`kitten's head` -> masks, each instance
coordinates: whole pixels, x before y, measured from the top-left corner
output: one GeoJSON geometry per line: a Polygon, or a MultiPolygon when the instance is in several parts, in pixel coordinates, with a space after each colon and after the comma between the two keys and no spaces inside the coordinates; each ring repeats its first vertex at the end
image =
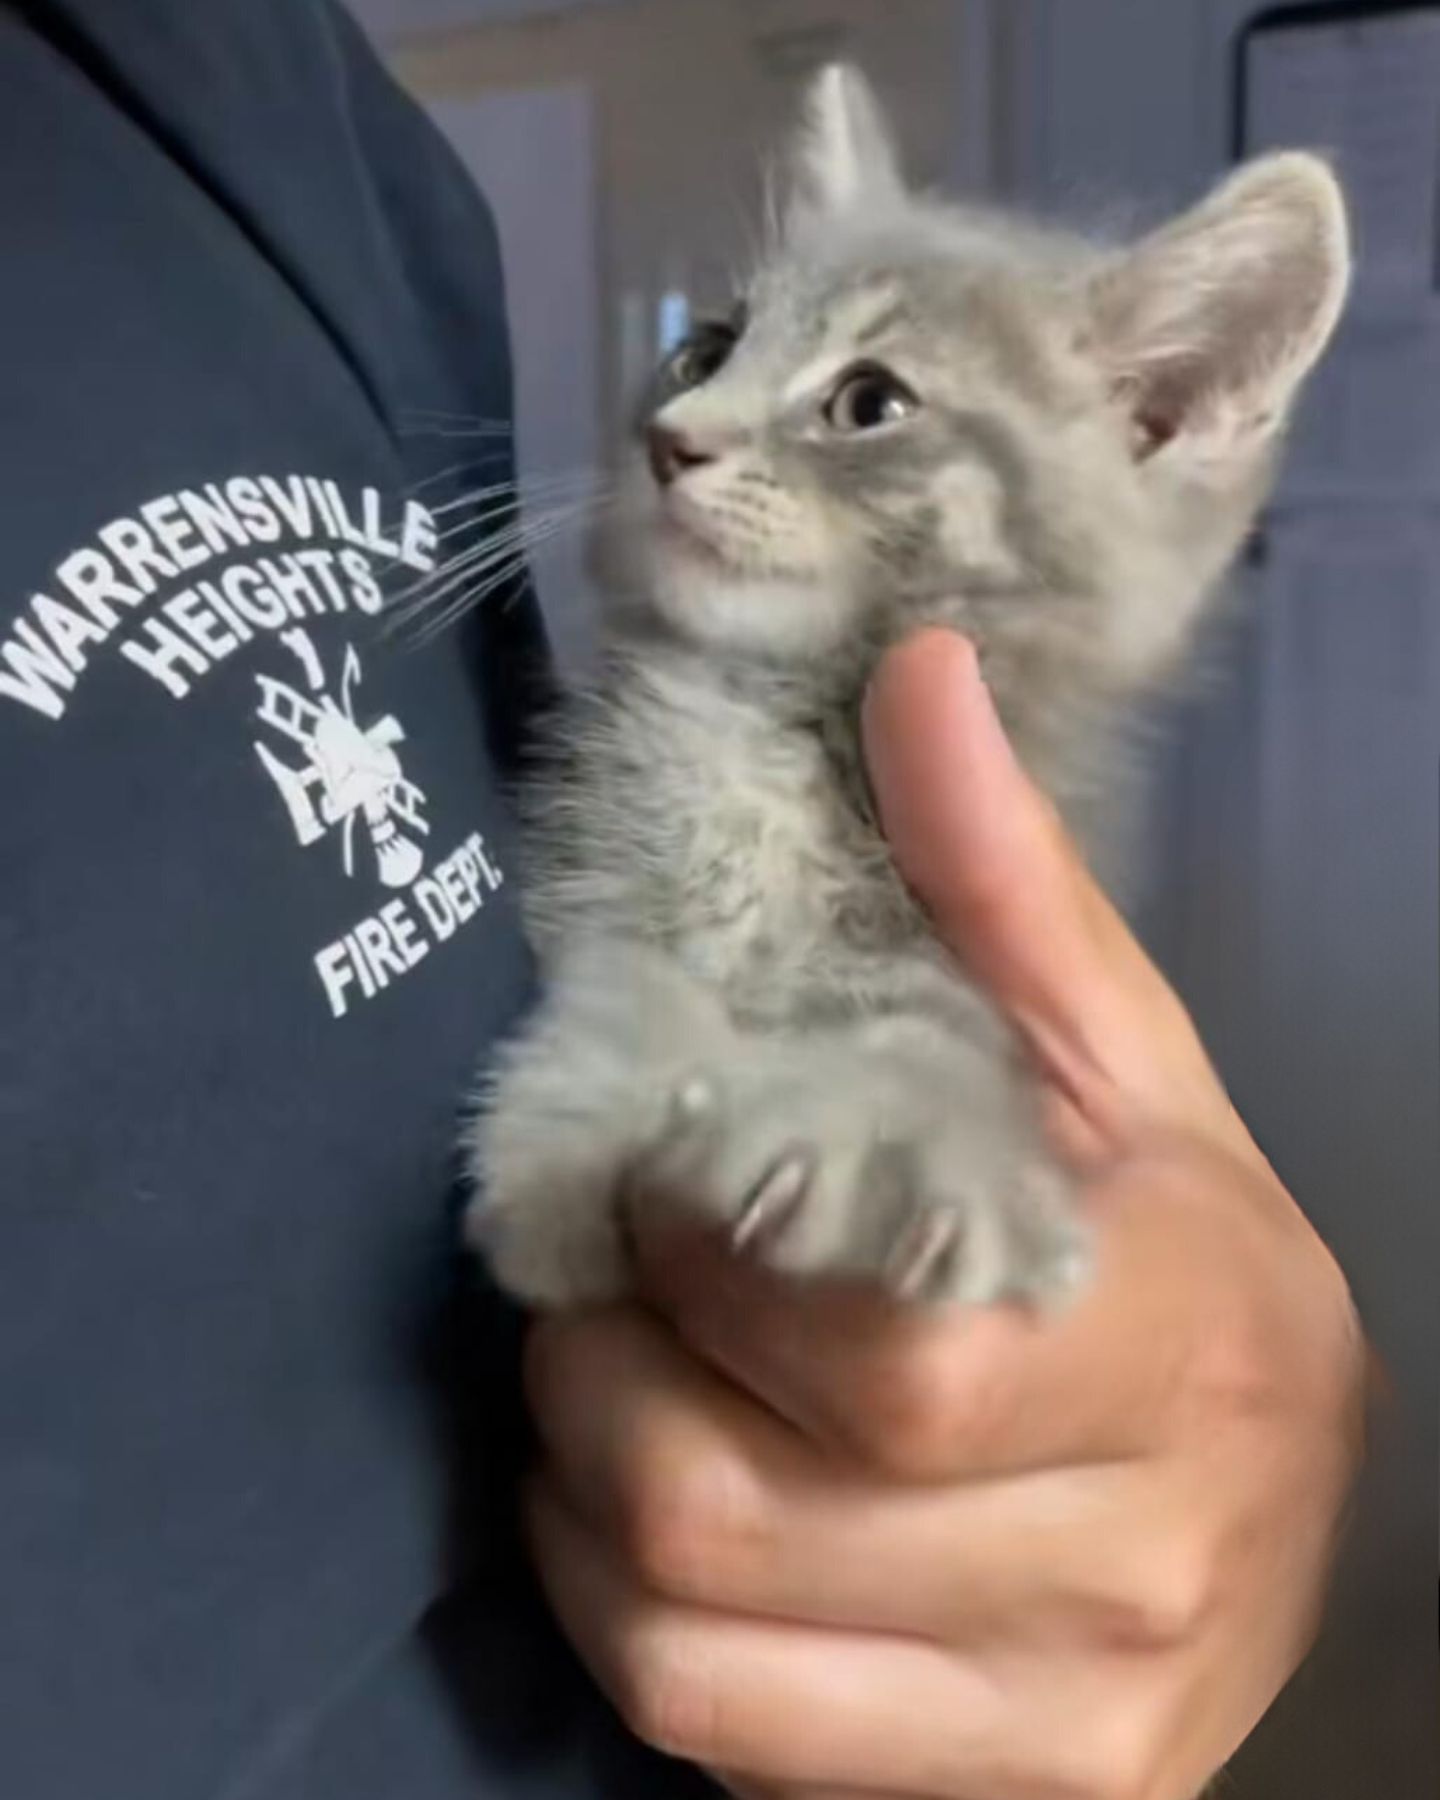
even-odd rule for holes
{"type": "Polygon", "coordinates": [[[1263,499],[1277,442],[1299,386],[1326,344],[1340,313],[1350,271],[1344,205],[1328,168],[1304,154],[1269,157],[1241,169],[1201,206],[1132,248],[1117,252],[983,211],[941,205],[908,192],[875,100],[854,71],[830,69],[814,87],[772,249],[732,314],[700,327],[661,370],[642,414],[625,517],[631,595],[675,633],[729,656],[798,668],[831,662],[850,645],[882,643],[920,620],[942,619],[973,633],[1003,682],[1005,667],[1118,688],[1143,683],[1172,658],[1263,499]]]}

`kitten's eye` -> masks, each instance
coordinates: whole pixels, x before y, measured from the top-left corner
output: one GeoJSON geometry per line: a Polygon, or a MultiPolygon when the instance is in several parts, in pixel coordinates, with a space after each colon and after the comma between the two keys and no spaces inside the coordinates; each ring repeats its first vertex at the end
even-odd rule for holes
{"type": "Polygon", "coordinates": [[[864,433],[901,422],[917,412],[921,403],[913,390],[890,371],[879,364],[867,364],[850,370],[839,382],[825,407],[825,417],[835,429],[848,433],[864,433]]]}
{"type": "Polygon", "coordinates": [[[715,376],[729,360],[739,340],[740,333],[734,325],[719,321],[700,325],[678,347],[663,366],[660,378],[662,389],[672,397],[703,385],[715,376]]]}

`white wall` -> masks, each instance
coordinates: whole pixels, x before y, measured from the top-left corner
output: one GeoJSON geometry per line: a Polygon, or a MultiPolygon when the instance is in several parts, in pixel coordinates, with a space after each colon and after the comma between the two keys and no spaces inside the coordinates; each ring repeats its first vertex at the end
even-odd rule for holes
{"type": "Polygon", "coordinates": [[[702,305],[724,300],[752,253],[764,163],[793,123],[799,76],[808,57],[836,53],[857,57],[902,104],[898,123],[909,159],[926,182],[984,181],[989,137],[988,83],[981,32],[987,9],[967,0],[745,0],[595,0],[550,20],[497,24],[402,48],[394,59],[401,76],[426,101],[543,84],[584,84],[593,94],[601,214],[602,412],[610,431],[619,430],[634,396],[625,389],[619,353],[632,300],[651,316],[663,290],[684,285],[702,305]]]}

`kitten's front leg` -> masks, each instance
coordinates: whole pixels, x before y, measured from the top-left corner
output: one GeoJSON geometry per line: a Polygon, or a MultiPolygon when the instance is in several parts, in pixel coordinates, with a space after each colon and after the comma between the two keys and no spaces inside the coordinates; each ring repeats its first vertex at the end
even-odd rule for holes
{"type": "Polygon", "coordinates": [[[621,1298],[631,1287],[618,1205],[626,1175],[642,1152],[667,1137],[671,1113],[699,1069],[735,1065],[735,1035],[717,1001],[666,958],[624,941],[606,940],[574,947],[551,972],[546,996],[520,1037],[499,1053],[465,1148],[478,1193],[467,1217],[467,1236],[508,1291],[534,1306],[556,1307],[621,1298]]]}

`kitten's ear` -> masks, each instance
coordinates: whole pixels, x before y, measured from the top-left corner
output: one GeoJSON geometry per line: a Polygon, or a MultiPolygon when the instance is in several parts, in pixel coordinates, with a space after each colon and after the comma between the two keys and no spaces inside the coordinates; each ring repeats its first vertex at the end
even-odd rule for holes
{"type": "Polygon", "coordinates": [[[1342,312],[1351,270],[1348,224],[1341,190],[1326,163],[1305,153],[1267,156],[1241,168],[1197,208],[1144,241],[1099,276],[1093,293],[1092,338],[1118,393],[1132,410],[1136,456],[1144,458],[1167,448],[1222,480],[1230,473],[1243,479],[1283,425],[1296,392],[1328,343],[1342,312]]]}
{"type": "Polygon", "coordinates": [[[905,191],[899,157],[877,98],[866,79],[852,65],[832,64],[823,69],[809,87],[795,155],[794,204],[807,212],[834,213],[867,201],[896,199],[905,191]]]}

